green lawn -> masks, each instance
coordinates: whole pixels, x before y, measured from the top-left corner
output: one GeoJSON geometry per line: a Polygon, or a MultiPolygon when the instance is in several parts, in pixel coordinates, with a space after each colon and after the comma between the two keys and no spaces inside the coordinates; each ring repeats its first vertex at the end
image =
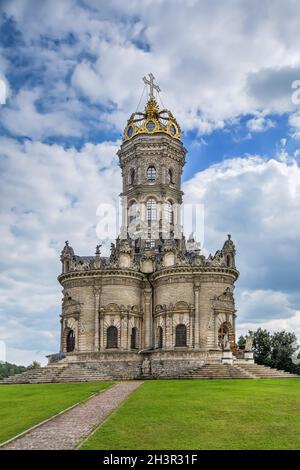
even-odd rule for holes
{"type": "Polygon", "coordinates": [[[173,449],[178,450],[199,449],[300,449],[300,379],[272,379],[270,380],[204,380],[152,381],[146,382],[124,402],[92,436],[83,444],[82,449],[131,450],[138,449],[173,449]]]}
{"type": "Polygon", "coordinates": [[[112,383],[100,382],[95,383],[62,384],[0,385],[0,443],[18,434],[32,426],[46,419],[76,403],[85,400],[96,392],[103,390],[109,387],[112,383]]]}

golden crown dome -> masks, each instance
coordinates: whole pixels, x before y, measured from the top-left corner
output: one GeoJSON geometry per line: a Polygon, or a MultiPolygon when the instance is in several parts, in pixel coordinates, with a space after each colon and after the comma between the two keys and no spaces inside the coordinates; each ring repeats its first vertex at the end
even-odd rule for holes
{"type": "Polygon", "coordinates": [[[180,127],[172,114],[169,110],[165,109],[160,110],[158,105],[153,95],[153,87],[160,91],[159,87],[157,85],[153,85],[153,75],[149,73],[150,81],[145,76],[143,80],[147,84],[152,84],[152,90],[150,87],[150,98],[147,103],[144,112],[136,112],[131,115],[124,130],[123,141],[127,141],[133,138],[134,136],[142,134],[152,134],[163,133],[168,135],[175,139],[180,140],[181,132],[180,127]]]}

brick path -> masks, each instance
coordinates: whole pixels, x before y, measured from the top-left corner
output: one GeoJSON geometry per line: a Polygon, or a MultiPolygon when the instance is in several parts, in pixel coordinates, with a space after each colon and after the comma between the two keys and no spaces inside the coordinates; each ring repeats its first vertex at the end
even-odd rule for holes
{"type": "Polygon", "coordinates": [[[143,383],[141,382],[124,382],[114,385],[109,389],[93,397],[87,401],[41,425],[17,439],[2,447],[1,450],[9,450],[13,449],[22,450],[62,450],[73,449],[99,425],[107,418],[110,413],[136,389],[143,383]]]}

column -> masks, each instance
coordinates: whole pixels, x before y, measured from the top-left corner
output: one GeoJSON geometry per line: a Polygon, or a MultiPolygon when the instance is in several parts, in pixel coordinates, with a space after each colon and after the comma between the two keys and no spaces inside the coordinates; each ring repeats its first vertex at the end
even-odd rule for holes
{"type": "Polygon", "coordinates": [[[163,317],[163,349],[167,349],[167,314],[168,313],[164,312],[163,317]]]}
{"type": "Polygon", "coordinates": [[[94,294],[95,307],[94,314],[94,351],[99,351],[99,309],[100,303],[101,287],[99,286],[94,286],[93,290],[94,294]]]}
{"type": "Polygon", "coordinates": [[[104,334],[105,336],[104,327],[104,312],[101,312],[100,317],[100,333],[99,331],[100,337],[100,351],[104,351],[105,347],[105,341],[104,334]]]}
{"type": "Polygon", "coordinates": [[[151,347],[152,345],[152,304],[151,306],[152,300],[152,290],[151,285],[150,287],[146,287],[144,290],[144,309],[145,315],[144,320],[144,348],[146,349],[151,347]]]}
{"type": "Polygon", "coordinates": [[[63,324],[64,322],[62,316],[60,320],[61,326],[61,330],[60,345],[60,352],[63,352],[64,348],[63,339],[63,330],[64,332],[63,324]]]}
{"type": "Polygon", "coordinates": [[[123,350],[127,350],[128,348],[128,329],[129,319],[128,312],[127,314],[124,310],[122,313],[121,311],[120,322],[120,326],[121,330],[120,333],[120,340],[121,338],[120,345],[120,349],[123,350]]]}
{"type": "Polygon", "coordinates": [[[194,325],[194,348],[197,349],[200,347],[200,315],[199,300],[200,282],[197,278],[194,283],[194,302],[195,306],[194,325]]]}
{"type": "Polygon", "coordinates": [[[174,349],[174,345],[172,341],[173,337],[172,331],[173,325],[173,316],[171,312],[168,312],[166,315],[166,348],[169,349],[174,349]]]}
{"type": "Polygon", "coordinates": [[[214,337],[215,341],[215,347],[218,348],[219,348],[218,339],[218,317],[216,313],[214,311],[214,323],[215,339],[214,337]]]}
{"type": "Polygon", "coordinates": [[[75,324],[75,351],[73,352],[78,352],[79,348],[79,320],[77,320],[75,324]]]}

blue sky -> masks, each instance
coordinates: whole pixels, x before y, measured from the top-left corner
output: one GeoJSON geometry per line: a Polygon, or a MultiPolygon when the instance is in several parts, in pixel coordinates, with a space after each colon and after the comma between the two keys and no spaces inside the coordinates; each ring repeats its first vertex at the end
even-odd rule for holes
{"type": "Polygon", "coordinates": [[[271,329],[283,328],[295,331],[300,338],[300,259],[299,250],[300,228],[300,104],[292,99],[292,83],[300,78],[300,60],[298,42],[300,22],[297,2],[293,0],[236,1],[180,0],[141,1],[67,0],[1,0],[0,36],[0,112],[1,232],[0,338],[7,345],[7,360],[26,363],[58,350],[61,291],[56,279],[60,269],[59,255],[65,239],[69,239],[77,254],[92,254],[99,239],[95,230],[100,218],[96,213],[99,203],[115,203],[120,190],[120,173],[116,157],[123,129],[130,114],[135,111],[143,90],[142,76],[152,71],[161,87],[163,104],[172,111],[181,126],[188,155],[183,177],[185,201],[203,204],[205,213],[204,251],[213,252],[222,246],[227,233],[231,233],[238,249],[238,264],[241,274],[236,291],[239,333],[261,326],[271,329]]]}

